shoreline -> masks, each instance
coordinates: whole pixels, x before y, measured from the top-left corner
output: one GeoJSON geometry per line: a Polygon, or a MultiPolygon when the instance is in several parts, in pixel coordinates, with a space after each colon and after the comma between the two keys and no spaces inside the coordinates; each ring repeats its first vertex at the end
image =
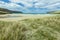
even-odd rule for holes
{"type": "MultiPolygon", "coordinates": [[[[36,14],[38,15],[30,14],[7,14],[5,15],[0,15],[0,21],[16,21],[26,19],[32,18],[30,19],[37,18],[42,18],[47,17],[56,16],[56,14],[51,15],[53,14],[36,14]]],[[[58,13],[58,15],[59,15],[59,14],[58,13]]]]}

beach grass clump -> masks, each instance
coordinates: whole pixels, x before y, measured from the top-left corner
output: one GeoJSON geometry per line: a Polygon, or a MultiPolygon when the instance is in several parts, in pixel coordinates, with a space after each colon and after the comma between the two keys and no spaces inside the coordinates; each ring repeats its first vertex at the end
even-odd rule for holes
{"type": "Polygon", "coordinates": [[[60,16],[54,16],[50,17],[46,17],[40,18],[36,18],[30,19],[32,18],[28,19],[20,20],[16,22],[12,22],[0,21],[0,40],[60,40],[60,16]]]}

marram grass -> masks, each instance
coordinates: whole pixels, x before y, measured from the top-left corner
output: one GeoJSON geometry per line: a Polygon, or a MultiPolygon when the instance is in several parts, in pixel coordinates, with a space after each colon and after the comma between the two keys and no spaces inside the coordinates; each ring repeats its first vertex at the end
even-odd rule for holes
{"type": "Polygon", "coordinates": [[[47,17],[41,18],[29,19],[21,20],[17,22],[12,22],[0,21],[0,40],[60,40],[60,16],[54,16],[52,17],[47,17]]]}

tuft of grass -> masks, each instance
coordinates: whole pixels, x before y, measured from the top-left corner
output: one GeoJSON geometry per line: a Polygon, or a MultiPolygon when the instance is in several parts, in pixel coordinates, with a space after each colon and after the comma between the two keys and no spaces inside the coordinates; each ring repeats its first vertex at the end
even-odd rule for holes
{"type": "Polygon", "coordinates": [[[0,40],[60,40],[60,16],[54,16],[50,17],[37,18],[33,19],[35,18],[32,19],[29,19],[21,20],[17,22],[10,22],[0,21],[0,40]]]}

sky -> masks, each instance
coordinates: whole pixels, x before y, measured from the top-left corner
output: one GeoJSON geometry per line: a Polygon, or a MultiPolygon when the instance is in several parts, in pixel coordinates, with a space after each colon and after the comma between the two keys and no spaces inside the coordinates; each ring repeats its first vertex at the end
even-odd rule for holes
{"type": "Polygon", "coordinates": [[[24,13],[45,13],[51,11],[60,10],[60,0],[0,0],[0,8],[4,8],[16,11],[20,11],[24,13]]]}

